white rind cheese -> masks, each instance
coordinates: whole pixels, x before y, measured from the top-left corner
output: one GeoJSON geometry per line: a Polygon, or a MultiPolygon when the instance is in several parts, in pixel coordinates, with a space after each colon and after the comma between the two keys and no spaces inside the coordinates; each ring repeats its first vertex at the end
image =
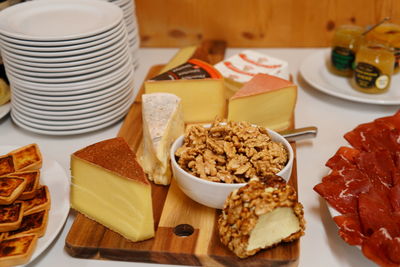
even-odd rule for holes
{"type": "Polygon", "coordinates": [[[184,123],[180,98],[175,95],[167,93],[155,93],[151,94],[144,94],[142,97],[142,108],[144,149],[141,161],[143,169],[148,175],[149,180],[153,181],[157,184],[168,185],[171,179],[170,161],[169,152],[171,145],[175,139],[184,133],[184,123]]]}
{"type": "Polygon", "coordinates": [[[228,58],[218,63],[214,66],[224,77],[227,89],[226,93],[226,97],[229,98],[246,83],[252,79],[255,75],[260,73],[267,74],[288,80],[289,78],[288,64],[287,62],[277,58],[250,50],[245,50],[228,58]]]}

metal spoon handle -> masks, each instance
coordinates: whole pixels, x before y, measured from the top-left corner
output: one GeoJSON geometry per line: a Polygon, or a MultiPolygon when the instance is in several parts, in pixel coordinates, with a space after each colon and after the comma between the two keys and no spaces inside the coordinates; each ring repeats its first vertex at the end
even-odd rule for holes
{"type": "Polygon", "coordinates": [[[385,18],[381,20],[381,21],[374,25],[370,28],[362,33],[363,37],[364,36],[371,31],[380,25],[389,20],[390,20],[390,17],[385,17],[385,18]]]}
{"type": "Polygon", "coordinates": [[[298,141],[311,138],[315,138],[317,135],[317,131],[318,131],[317,127],[311,126],[310,127],[298,128],[299,129],[288,130],[280,132],[280,134],[290,142],[294,141],[298,141]]]}

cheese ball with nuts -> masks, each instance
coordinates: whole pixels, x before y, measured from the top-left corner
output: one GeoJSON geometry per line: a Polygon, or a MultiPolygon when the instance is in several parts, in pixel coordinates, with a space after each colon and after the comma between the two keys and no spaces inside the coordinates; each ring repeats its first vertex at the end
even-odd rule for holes
{"type": "Polygon", "coordinates": [[[229,196],[226,201],[218,222],[219,233],[221,242],[225,245],[239,257],[244,258],[256,254],[259,250],[272,247],[282,242],[290,242],[299,238],[304,234],[305,225],[303,207],[297,200],[295,189],[286,183],[281,177],[276,176],[272,176],[261,181],[257,179],[251,181],[245,186],[232,192],[229,196]]]}

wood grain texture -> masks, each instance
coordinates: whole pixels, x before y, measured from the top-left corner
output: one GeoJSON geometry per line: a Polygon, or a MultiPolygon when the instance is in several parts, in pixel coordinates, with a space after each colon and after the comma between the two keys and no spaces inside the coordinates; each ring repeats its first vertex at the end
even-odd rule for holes
{"type": "MultiPolygon", "coordinates": [[[[83,214],[78,214],[69,232],[65,242],[65,249],[71,256],[85,258],[107,260],[117,260],[169,264],[215,266],[287,266],[294,267],[298,265],[299,251],[299,241],[280,245],[274,248],[261,252],[254,256],[244,260],[239,259],[220,242],[217,230],[217,221],[220,211],[203,206],[193,201],[184,194],[173,180],[170,186],[163,186],[152,184],[152,194],[154,218],[155,238],[139,242],[131,242],[118,234],[87,218],[83,214]],[[194,231],[186,236],[178,236],[176,232],[187,233],[187,231],[178,231],[181,224],[194,231]]],[[[126,118],[118,134],[126,139],[128,143],[138,156],[142,153],[141,146],[142,138],[141,105],[140,97],[143,92],[143,87],[126,118]]],[[[205,58],[212,64],[223,59],[225,48],[217,41],[211,45],[205,43],[195,52],[196,56],[205,58]],[[211,57],[212,51],[218,51],[211,57]]],[[[296,159],[294,165],[290,183],[297,188],[296,159]]],[[[150,69],[148,77],[158,73],[162,66],[156,66],[150,69]]]]}
{"type": "Polygon", "coordinates": [[[136,13],[138,18],[142,47],[178,47],[195,44],[204,39],[221,39],[227,41],[229,47],[302,47],[329,46],[333,31],[340,24],[356,24],[362,26],[372,25],[387,16],[392,17],[392,22],[400,23],[400,1],[394,0],[308,0],[304,1],[292,0],[249,0],[245,1],[239,0],[203,0],[199,1],[187,0],[136,0],[136,13]]]}

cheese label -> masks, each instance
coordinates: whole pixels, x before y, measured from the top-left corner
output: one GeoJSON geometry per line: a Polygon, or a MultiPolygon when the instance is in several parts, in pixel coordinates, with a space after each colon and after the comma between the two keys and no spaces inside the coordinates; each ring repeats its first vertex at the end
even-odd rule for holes
{"type": "Polygon", "coordinates": [[[253,77],[259,73],[262,73],[280,77],[284,79],[288,79],[288,63],[282,60],[250,50],[244,50],[244,51],[216,64],[215,67],[226,78],[228,78],[236,82],[243,83],[250,81],[253,77]]]}
{"type": "Polygon", "coordinates": [[[155,81],[166,80],[177,80],[184,79],[188,80],[201,79],[218,79],[223,77],[215,68],[208,64],[200,60],[196,59],[190,59],[189,61],[163,73],[149,80],[155,81]]]}

